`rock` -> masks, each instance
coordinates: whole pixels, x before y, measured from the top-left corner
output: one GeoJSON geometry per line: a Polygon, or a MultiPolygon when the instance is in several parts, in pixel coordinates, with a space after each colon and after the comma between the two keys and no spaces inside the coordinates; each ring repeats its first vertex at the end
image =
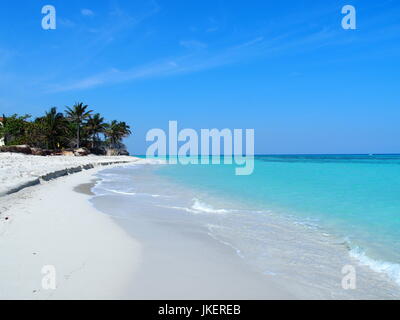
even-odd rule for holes
{"type": "Polygon", "coordinates": [[[71,168],[67,169],[68,174],[72,174],[77,173],[82,171],[82,167],[73,167],[75,168],[71,168]]]}
{"type": "Polygon", "coordinates": [[[128,151],[123,149],[107,149],[107,151],[106,155],[109,156],[128,156],[130,155],[128,151]]]}
{"type": "Polygon", "coordinates": [[[58,178],[62,176],[64,176],[68,175],[68,171],[66,168],[65,170],[61,170],[53,172],[43,176],[41,176],[41,179],[45,180],[43,181],[49,181],[58,178]]]}
{"type": "Polygon", "coordinates": [[[91,149],[90,150],[91,154],[98,155],[106,155],[106,150],[103,148],[93,148],[91,149]]]}
{"type": "Polygon", "coordinates": [[[63,150],[60,155],[65,156],[75,156],[74,151],[68,150],[63,150]]]}
{"type": "Polygon", "coordinates": [[[43,156],[44,154],[42,149],[38,148],[31,148],[31,154],[34,155],[39,156],[43,156]]]}
{"type": "Polygon", "coordinates": [[[28,154],[28,155],[32,154],[31,148],[27,145],[16,145],[14,146],[4,146],[0,147],[0,152],[4,152],[19,153],[28,154]]]}
{"type": "Polygon", "coordinates": [[[86,148],[82,147],[84,148],[75,149],[74,151],[74,155],[77,156],[86,156],[90,154],[90,151],[86,148]]]}
{"type": "Polygon", "coordinates": [[[106,155],[109,156],[117,156],[118,154],[118,150],[116,149],[107,149],[106,155]]]}
{"type": "Polygon", "coordinates": [[[120,156],[128,156],[131,154],[126,150],[120,150],[119,153],[120,156]]]}
{"type": "Polygon", "coordinates": [[[31,148],[32,155],[41,156],[45,156],[52,155],[53,152],[50,150],[43,149],[39,148],[31,148]]]}

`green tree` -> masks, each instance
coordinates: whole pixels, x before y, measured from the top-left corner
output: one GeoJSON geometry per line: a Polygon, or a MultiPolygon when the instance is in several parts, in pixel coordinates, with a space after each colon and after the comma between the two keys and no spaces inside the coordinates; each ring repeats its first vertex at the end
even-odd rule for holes
{"type": "Polygon", "coordinates": [[[3,117],[3,124],[0,128],[0,137],[4,138],[5,145],[16,145],[23,144],[27,143],[27,137],[26,132],[28,124],[28,120],[31,116],[29,115],[19,116],[15,114],[7,118],[4,114],[3,117]]]}
{"type": "Polygon", "coordinates": [[[119,122],[115,120],[108,124],[106,124],[105,132],[110,148],[120,148],[122,144],[122,139],[127,137],[132,134],[131,133],[130,126],[128,125],[124,122],[119,122]]]}
{"type": "Polygon", "coordinates": [[[98,112],[94,115],[89,117],[85,126],[85,128],[90,136],[92,141],[91,142],[91,147],[94,148],[98,146],[100,139],[99,135],[100,133],[104,133],[106,126],[104,119],[98,112]]]}
{"type": "Polygon", "coordinates": [[[27,137],[27,144],[33,147],[44,148],[46,148],[47,144],[47,143],[43,121],[42,122],[41,118],[38,118],[34,120],[36,121],[26,123],[27,127],[25,132],[27,137]]]}
{"type": "Polygon", "coordinates": [[[76,146],[77,144],[77,148],[80,148],[80,141],[81,127],[83,122],[89,117],[92,112],[87,110],[88,106],[83,104],[84,103],[76,103],[72,108],[68,107],[67,108],[66,112],[68,119],[68,120],[76,125],[77,141],[76,146]]]}
{"type": "Polygon", "coordinates": [[[37,123],[40,123],[46,142],[46,148],[56,149],[59,148],[64,141],[66,137],[67,127],[67,120],[62,113],[58,112],[56,107],[52,107],[49,112],[46,112],[45,116],[36,120],[37,123]]]}

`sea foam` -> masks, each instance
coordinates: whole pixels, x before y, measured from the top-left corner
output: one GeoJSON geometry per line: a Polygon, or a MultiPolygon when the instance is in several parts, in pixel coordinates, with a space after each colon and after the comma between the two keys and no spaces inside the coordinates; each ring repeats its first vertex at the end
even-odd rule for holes
{"type": "Polygon", "coordinates": [[[394,263],[383,261],[373,259],[368,256],[360,247],[356,246],[349,251],[350,256],[357,260],[358,260],[359,264],[367,266],[373,271],[386,274],[390,279],[394,281],[400,286],[400,265],[394,263]]]}

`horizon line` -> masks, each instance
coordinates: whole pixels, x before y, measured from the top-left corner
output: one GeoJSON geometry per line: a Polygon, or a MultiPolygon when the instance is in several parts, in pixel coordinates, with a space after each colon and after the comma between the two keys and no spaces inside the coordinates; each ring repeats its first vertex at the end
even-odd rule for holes
{"type": "MultiPolygon", "coordinates": [[[[252,156],[322,156],[329,156],[327,155],[333,156],[354,155],[372,156],[377,155],[400,155],[400,153],[298,153],[272,154],[268,154],[258,153],[260,154],[255,154],[252,156]]],[[[209,155],[200,155],[186,156],[186,157],[215,156],[225,156],[224,154],[218,155],[213,155],[207,154],[209,155]]],[[[159,157],[183,157],[185,156],[175,155],[165,155],[161,156],[156,156],[159,157]]],[[[230,156],[234,157],[235,156],[250,156],[252,155],[248,155],[242,154],[244,155],[227,155],[228,157],[230,156]]],[[[133,154],[133,156],[146,156],[146,154],[133,154]]]]}

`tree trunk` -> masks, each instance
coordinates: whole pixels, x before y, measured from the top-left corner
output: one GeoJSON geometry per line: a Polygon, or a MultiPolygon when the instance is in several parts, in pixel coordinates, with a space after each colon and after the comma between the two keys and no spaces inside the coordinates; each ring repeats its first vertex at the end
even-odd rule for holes
{"type": "Polygon", "coordinates": [[[92,141],[92,149],[96,148],[95,147],[95,144],[96,134],[93,134],[92,141]]]}
{"type": "Polygon", "coordinates": [[[78,122],[77,133],[77,147],[79,150],[80,146],[80,126],[78,122]]]}

